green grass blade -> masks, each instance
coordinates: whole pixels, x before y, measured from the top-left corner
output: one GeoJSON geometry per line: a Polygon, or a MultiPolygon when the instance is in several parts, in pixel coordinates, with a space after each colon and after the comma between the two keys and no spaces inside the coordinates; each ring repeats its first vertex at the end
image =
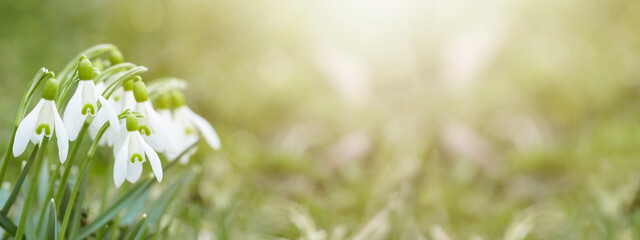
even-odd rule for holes
{"type": "Polygon", "coordinates": [[[49,213],[46,234],[46,239],[49,240],[57,240],[57,216],[55,204],[55,200],[52,198],[49,205],[49,213]]]}
{"type": "Polygon", "coordinates": [[[147,218],[147,216],[145,213],[140,220],[131,230],[127,235],[126,240],[133,240],[139,232],[142,226],[144,225],[147,218]]]}
{"type": "Polygon", "coordinates": [[[190,183],[193,178],[195,174],[189,172],[183,176],[175,182],[166,190],[160,195],[150,207],[148,214],[148,223],[151,224],[158,222],[164,213],[167,207],[175,197],[177,195],[190,183]]]}
{"type": "Polygon", "coordinates": [[[12,236],[15,236],[17,230],[17,226],[4,214],[0,213],[0,226],[8,233],[12,236]]]}
{"type": "Polygon", "coordinates": [[[14,202],[17,197],[17,196],[20,191],[21,187],[25,180],[30,168],[34,161],[39,149],[40,144],[39,144],[34,147],[34,148],[31,154],[27,163],[21,172],[17,181],[13,188],[11,194],[5,203],[3,207],[1,212],[6,215],[10,209],[14,202]]]}
{"type": "Polygon", "coordinates": [[[145,191],[149,189],[153,182],[153,178],[148,178],[141,182],[131,189],[122,197],[102,213],[93,221],[88,225],[81,229],[77,237],[80,239],[85,238],[94,232],[98,230],[116,216],[118,212],[124,208],[129,205],[139,196],[145,191]]]}

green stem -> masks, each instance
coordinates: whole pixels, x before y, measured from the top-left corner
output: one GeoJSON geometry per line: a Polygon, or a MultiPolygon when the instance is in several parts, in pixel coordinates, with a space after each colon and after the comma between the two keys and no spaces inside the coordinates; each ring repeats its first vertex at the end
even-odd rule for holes
{"type": "MultiPolygon", "coordinates": [[[[51,177],[49,187],[48,185],[47,193],[45,197],[49,198],[53,197],[54,186],[56,181],[58,177],[61,164],[56,164],[56,168],[51,177]]],[[[46,208],[44,206],[41,210],[37,226],[38,232],[41,228],[43,223],[44,216],[46,212],[46,208]]]]}
{"type": "Polygon", "coordinates": [[[109,77],[121,71],[132,68],[136,66],[135,64],[130,63],[126,62],[128,63],[122,63],[115,65],[112,66],[103,71],[100,75],[95,78],[95,82],[98,83],[104,81],[109,77]]]}
{"type": "MultiPolygon", "coordinates": [[[[104,208],[105,209],[107,202],[108,192],[111,179],[112,178],[104,178],[104,181],[102,191],[101,203],[100,207],[99,212],[103,212],[104,208]]],[[[109,167],[106,169],[113,169],[114,167],[114,162],[116,161],[108,161],[109,163],[109,167]]]]}
{"type": "Polygon", "coordinates": [[[11,139],[3,157],[2,164],[1,162],[0,169],[0,183],[2,183],[7,170],[9,161],[12,159],[12,149],[14,142],[15,138],[15,134],[17,130],[17,127],[14,127],[13,131],[11,135],[11,139]]]}
{"type": "Polygon", "coordinates": [[[22,170],[16,183],[10,195],[2,209],[1,212],[6,215],[10,209],[17,196],[20,191],[22,184],[23,184],[27,174],[29,171],[34,161],[39,150],[39,145],[36,145],[33,150],[28,161],[27,162],[25,166],[22,170]]]}
{"type": "Polygon", "coordinates": [[[115,81],[110,85],[106,87],[106,88],[102,95],[107,99],[112,95],[114,91],[124,84],[125,81],[135,76],[145,72],[149,69],[143,66],[137,66],[127,71],[115,81]]]}
{"type": "Polygon", "coordinates": [[[116,50],[118,48],[117,47],[111,44],[99,44],[85,50],[81,52],[71,59],[63,69],[63,70],[59,72],[60,76],[64,79],[77,64],[76,60],[82,57],[82,56],[86,56],[87,58],[91,59],[99,55],[108,51],[116,50]]]}
{"type": "Polygon", "coordinates": [[[71,153],[66,162],[65,170],[63,174],[61,179],[60,184],[56,193],[55,198],[58,204],[57,209],[60,209],[61,205],[62,199],[68,178],[71,171],[71,168],[76,157],[79,147],[81,144],[89,125],[89,123],[85,121],[85,122],[79,133],[78,137],[74,143],[72,148],[71,153]]]}
{"type": "Polygon", "coordinates": [[[127,240],[134,240],[134,239],[146,221],[147,217],[147,216],[145,213],[136,225],[135,225],[127,235],[128,236],[124,238],[127,240]]]}
{"type": "Polygon", "coordinates": [[[45,137],[42,141],[39,155],[36,159],[35,164],[36,166],[36,170],[31,173],[30,180],[30,185],[23,207],[21,214],[19,223],[16,234],[16,240],[22,240],[23,236],[26,225],[27,220],[33,199],[37,197],[35,196],[37,188],[36,186],[40,174],[37,170],[39,168],[41,167],[42,160],[44,157],[49,138],[45,137]]]}
{"type": "Polygon", "coordinates": [[[79,190],[82,183],[85,175],[88,170],[88,166],[92,159],[99,142],[104,133],[110,124],[107,122],[100,130],[96,136],[87,154],[82,163],[80,168],[80,172],[76,182],[75,181],[74,187],[65,211],[61,227],[61,230],[59,235],[59,239],[64,239],[67,228],[71,214],[72,209],[79,190]]]}
{"type": "Polygon", "coordinates": [[[117,235],[119,227],[119,216],[116,216],[113,221],[113,225],[111,233],[111,240],[118,240],[117,235]]]}

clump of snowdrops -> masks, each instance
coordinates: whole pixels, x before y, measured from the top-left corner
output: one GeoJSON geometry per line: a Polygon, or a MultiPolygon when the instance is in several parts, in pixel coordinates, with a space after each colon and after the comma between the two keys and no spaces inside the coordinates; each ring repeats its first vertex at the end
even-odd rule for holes
{"type": "Polygon", "coordinates": [[[172,183],[163,182],[164,174],[169,174],[176,162],[187,164],[201,139],[214,149],[220,149],[220,141],[212,126],[188,107],[181,91],[186,87],[184,81],[168,78],[150,82],[148,87],[139,75],[147,71],[146,67],[124,61],[123,54],[112,44],[101,44],[81,52],[56,74],[45,68],[40,69],[27,86],[18,111],[11,139],[0,164],[0,182],[6,181],[0,193],[0,225],[3,236],[18,239],[141,239],[164,233],[170,223],[160,221],[171,199],[190,182],[198,171],[197,167],[181,173],[172,183]],[[100,181],[88,177],[91,162],[108,160],[105,176],[114,176],[100,181]],[[23,160],[18,179],[5,179],[9,165],[18,163],[23,160]],[[95,159],[95,153],[101,147],[113,154],[107,159],[95,159]],[[166,184],[154,199],[149,198],[149,192],[155,184],[166,184]],[[101,196],[87,196],[87,188],[100,190],[101,196]],[[143,177],[144,168],[150,173],[143,177]]]}

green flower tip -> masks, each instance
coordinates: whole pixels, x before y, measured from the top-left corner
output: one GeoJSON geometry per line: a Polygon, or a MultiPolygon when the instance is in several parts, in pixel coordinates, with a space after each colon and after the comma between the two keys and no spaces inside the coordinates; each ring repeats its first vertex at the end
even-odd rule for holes
{"type": "Polygon", "coordinates": [[[80,80],[92,80],[93,78],[94,71],[93,70],[93,65],[90,60],[86,59],[81,60],[81,61],[78,66],[78,75],[80,80]]]}
{"type": "Polygon", "coordinates": [[[58,89],[58,82],[53,78],[49,78],[45,83],[43,91],[43,95],[42,97],[47,100],[54,100],[56,96],[58,89]]]}
{"type": "Polygon", "coordinates": [[[124,82],[123,87],[125,91],[132,91],[134,87],[134,81],[133,79],[129,79],[124,82]]]}
{"type": "Polygon", "coordinates": [[[181,106],[185,105],[185,100],[184,96],[181,92],[177,90],[173,90],[171,93],[171,101],[174,108],[177,108],[181,106]]]}
{"type": "Polygon", "coordinates": [[[113,50],[112,50],[110,55],[109,58],[110,63],[113,65],[117,64],[122,63],[124,58],[122,54],[119,50],[115,49],[113,50]]]}
{"type": "Polygon", "coordinates": [[[156,107],[160,109],[167,109],[171,108],[171,94],[168,92],[163,92],[158,98],[157,100],[156,107]]]}
{"type": "Polygon", "coordinates": [[[148,100],[148,95],[147,90],[145,84],[141,81],[137,81],[134,83],[134,87],[133,92],[134,90],[134,96],[137,102],[144,102],[148,100]]]}
{"type": "Polygon", "coordinates": [[[129,114],[126,119],[126,126],[128,131],[137,131],[139,127],[138,123],[138,119],[132,114],[129,114]]]}

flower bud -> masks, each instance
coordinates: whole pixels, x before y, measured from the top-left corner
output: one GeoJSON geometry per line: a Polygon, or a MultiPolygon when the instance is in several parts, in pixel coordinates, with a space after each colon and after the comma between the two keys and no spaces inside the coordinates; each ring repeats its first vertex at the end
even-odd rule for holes
{"type": "Polygon", "coordinates": [[[112,65],[118,64],[123,62],[123,58],[124,59],[122,54],[119,50],[115,49],[116,50],[112,50],[110,56],[109,55],[109,60],[112,65]]]}
{"type": "Polygon", "coordinates": [[[148,100],[148,95],[147,90],[145,84],[141,81],[136,81],[134,84],[134,88],[133,88],[135,100],[138,102],[144,102],[148,100]]]}
{"type": "Polygon", "coordinates": [[[171,102],[173,107],[176,108],[185,105],[185,100],[184,96],[181,92],[177,90],[173,90],[171,93],[171,102]]]}
{"type": "Polygon", "coordinates": [[[57,94],[58,88],[58,82],[53,78],[51,78],[46,81],[43,89],[43,93],[42,98],[43,98],[47,100],[54,100],[57,94]]]}
{"type": "Polygon", "coordinates": [[[163,92],[158,98],[156,103],[156,107],[159,109],[167,109],[171,108],[171,96],[169,92],[163,92]]]}
{"type": "Polygon", "coordinates": [[[130,80],[126,80],[123,84],[123,87],[125,91],[132,91],[134,87],[134,80],[132,79],[128,79],[130,80]]]}
{"type": "Polygon", "coordinates": [[[126,119],[126,126],[128,131],[136,131],[139,129],[138,120],[133,114],[129,114],[126,119]]]}
{"type": "Polygon", "coordinates": [[[93,70],[93,66],[90,60],[89,60],[85,58],[79,63],[78,70],[78,76],[80,80],[92,80],[93,78],[94,71],[93,70]]]}

